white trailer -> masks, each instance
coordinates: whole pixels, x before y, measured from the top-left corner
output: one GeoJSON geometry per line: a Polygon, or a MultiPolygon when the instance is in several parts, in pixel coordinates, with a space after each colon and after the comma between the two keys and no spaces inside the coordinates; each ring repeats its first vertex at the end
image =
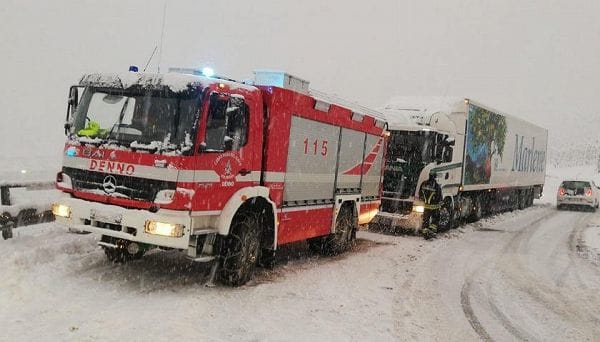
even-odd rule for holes
{"type": "Polygon", "coordinates": [[[415,230],[420,230],[422,222],[423,203],[418,194],[422,183],[428,179],[430,174],[434,174],[442,189],[444,201],[440,213],[440,225],[448,229],[460,219],[477,220],[485,214],[530,206],[542,193],[545,177],[547,141],[547,130],[519,118],[511,116],[464,98],[395,98],[384,110],[387,117],[391,135],[389,140],[381,211],[375,223],[382,226],[415,230]]]}

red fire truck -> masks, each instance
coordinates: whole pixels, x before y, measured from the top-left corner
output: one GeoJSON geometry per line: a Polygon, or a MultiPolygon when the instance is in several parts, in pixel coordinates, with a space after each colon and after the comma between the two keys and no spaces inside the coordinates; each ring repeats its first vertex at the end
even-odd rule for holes
{"type": "Polygon", "coordinates": [[[379,209],[385,134],[385,123],[375,111],[310,91],[306,81],[282,72],[257,71],[252,85],[214,77],[180,73],[153,74],[133,72],[120,74],[85,74],[77,86],[71,87],[65,129],[68,138],[65,145],[62,170],[57,176],[56,185],[65,195],[52,207],[57,221],[74,230],[101,234],[100,244],[110,260],[119,261],[141,258],[146,251],[153,248],[180,250],[197,262],[215,261],[214,270],[221,281],[232,286],[249,281],[256,264],[270,264],[279,245],[308,239],[310,248],[328,255],[345,251],[355,237],[357,225],[369,223],[379,209]]]}

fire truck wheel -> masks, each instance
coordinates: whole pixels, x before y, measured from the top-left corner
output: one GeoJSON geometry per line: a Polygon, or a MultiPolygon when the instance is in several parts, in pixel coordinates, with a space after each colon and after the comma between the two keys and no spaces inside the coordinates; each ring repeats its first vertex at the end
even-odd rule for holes
{"type": "Polygon", "coordinates": [[[352,212],[352,208],[346,205],[341,207],[336,224],[336,228],[335,233],[324,237],[313,238],[308,240],[310,250],[325,255],[334,255],[339,254],[347,250],[351,245],[356,236],[355,232],[357,224],[356,219],[352,212]]]}
{"type": "Polygon", "coordinates": [[[232,286],[239,286],[244,284],[250,280],[254,272],[258,259],[260,248],[261,231],[254,213],[247,211],[243,211],[236,214],[233,220],[229,235],[225,237],[222,241],[220,252],[221,262],[219,269],[219,278],[222,283],[232,286]]]}

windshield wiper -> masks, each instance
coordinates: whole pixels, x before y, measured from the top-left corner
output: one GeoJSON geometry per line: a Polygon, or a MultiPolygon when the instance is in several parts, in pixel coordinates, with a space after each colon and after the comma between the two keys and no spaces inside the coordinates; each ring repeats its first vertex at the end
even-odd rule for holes
{"type": "MultiPolygon", "coordinates": [[[[112,126],[107,136],[106,141],[107,143],[111,138],[111,136],[115,127],[115,126],[120,127],[121,123],[128,105],[130,97],[127,97],[120,112],[117,122],[112,126]]],[[[114,139],[117,140],[116,136],[114,139]]],[[[118,131],[119,127],[117,130],[117,134],[118,132],[118,131]]]]}

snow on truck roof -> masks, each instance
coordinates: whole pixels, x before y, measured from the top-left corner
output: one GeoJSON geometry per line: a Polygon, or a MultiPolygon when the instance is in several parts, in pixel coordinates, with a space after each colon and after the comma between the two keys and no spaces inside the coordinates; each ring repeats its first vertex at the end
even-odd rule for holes
{"type": "Polygon", "coordinates": [[[447,96],[396,96],[388,100],[381,110],[385,115],[389,128],[393,130],[414,129],[426,124],[431,116],[436,113],[443,113],[447,114],[464,111],[465,97],[447,96]]]}
{"type": "MultiPolygon", "coordinates": [[[[199,75],[193,68],[171,68],[171,72],[163,74],[136,72],[108,73],[92,73],[83,75],[79,82],[79,86],[92,86],[125,89],[136,85],[153,88],[167,87],[174,92],[181,92],[187,90],[189,86],[207,86],[211,84],[225,84],[231,89],[241,88],[250,91],[257,91],[256,87],[248,84],[219,78],[211,78],[199,75]]],[[[308,95],[325,104],[334,104],[347,109],[358,114],[370,116],[376,119],[385,121],[385,115],[381,112],[365,107],[353,102],[308,88],[309,82],[281,71],[268,70],[255,71],[256,77],[254,81],[257,86],[264,85],[290,89],[308,95]]]]}
{"type": "Polygon", "coordinates": [[[254,87],[236,82],[221,79],[211,78],[196,75],[180,73],[167,73],[163,74],[136,72],[125,72],[121,73],[93,73],[83,75],[79,82],[79,86],[94,86],[126,89],[136,85],[153,88],[167,87],[174,92],[181,92],[187,90],[189,86],[206,86],[219,83],[228,85],[230,89],[242,88],[250,91],[258,89],[254,87]]]}

